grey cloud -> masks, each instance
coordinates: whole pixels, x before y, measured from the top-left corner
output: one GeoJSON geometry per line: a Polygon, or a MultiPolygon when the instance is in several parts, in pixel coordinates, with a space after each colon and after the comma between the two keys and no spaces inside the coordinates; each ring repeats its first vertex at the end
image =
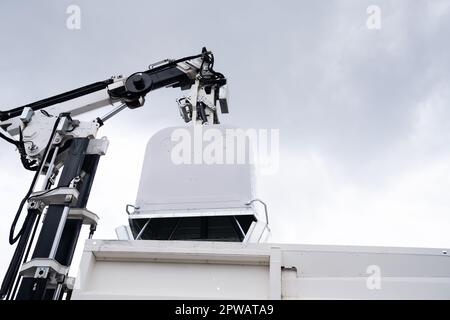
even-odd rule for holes
{"type": "MultiPolygon", "coordinates": [[[[175,58],[196,53],[205,45],[216,53],[216,69],[229,76],[231,97],[231,114],[222,118],[223,123],[256,128],[280,128],[281,148],[279,176],[261,177],[262,191],[274,212],[275,238],[284,241],[284,228],[291,230],[289,241],[346,240],[354,235],[354,243],[405,243],[391,233],[389,238],[364,238],[361,215],[351,197],[346,210],[336,206],[342,205],[327,188],[355,188],[369,198],[375,194],[380,197],[385,189],[401,182],[422,167],[431,166],[450,157],[449,96],[450,45],[447,39],[450,32],[450,1],[236,1],[77,1],[82,13],[82,28],[78,32],[65,29],[66,9],[72,1],[42,1],[38,3],[7,1],[0,2],[0,82],[1,94],[0,109],[10,108],[121,73],[126,75],[164,58],[175,58]],[[372,31],[366,29],[366,7],[375,3],[382,8],[382,30],[372,31]],[[339,233],[329,226],[321,233],[320,224],[327,220],[327,210],[339,233]],[[337,221],[333,216],[334,211],[349,213],[337,221]],[[314,162],[312,154],[324,161],[323,168],[314,162]],[[347,233],[349,238],[339,238],[340,233],[347,233]]],[[[133,183],[139,174],[139,159],[148,137],[160,127],[181,124],[174,100],[181,94],[176,90],[163,90],[151,94],[144,109],[126,111],[103,128],[101,134],[111,137],[112,152],[103,161],[99,186],[94,191],[93,207],[120,211],[102,219],[104,231],[116,225],[103,221],[120,221],[124,202],[133,200],[133,193],[127,188],[126,196],[106,205],[102,201],[113,178],[105,178],[124,160],[116,158],[123,152],[133,153],[132,165],[127,178],[116,171],[114,178],[133,183]]],[[[6,250],[7,230],[17,203],[29,182],[27,173],[17,173],[17,180],[12,182],[10,172],[21,171],[17,156],[9,146],[0,141],[0,184],[0,200],[7,204],[2,220],[0,246],[6,250]]],[[[441,226],[450,223],[439,215],[429,226],[430,234],[439,232],[441,226]]],[[[399,214],[392,228],[401,226],[403,215],[399,214]]],[[[411,239],[419,231],[411,229],[411,239]]],[[[444,243],[441,236],[434,243],[444,243]]],[[[380,213],[377,220],[387,217],[380,213]]],[[[394,204],[386,199],[386,206],[394,204]]]]}

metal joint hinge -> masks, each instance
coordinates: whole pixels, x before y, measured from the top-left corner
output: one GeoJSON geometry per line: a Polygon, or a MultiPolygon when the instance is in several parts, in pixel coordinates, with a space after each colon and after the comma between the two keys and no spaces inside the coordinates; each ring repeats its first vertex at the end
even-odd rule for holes
{"type": "Polygon", "coordinates": [[[45,191],[33,192],[28,201],[29,204],[28,209],[37,209],[41,211],[48,205],[63,205],[67,206],[74,205],[77,201],[79,196],[79,192],[76,188],[63,187],[59,187],[54,189],[45,191]]]}
{"type": "Polygon", "coordinates": [[[20,275],[25,278],[48,278],[52,284],[63,282],[65,277],[68,273],[68,267],[62,265],[54,259],[46,258],[35,258],[25,263],[20,270],[20,275]]]}
{"type": "Polygon", "coordinates": [[[98,222],[99,218],[96,214],[92,212],[85,208],[70,208],[68,214],[67,219],[79,219],[83,221],[83,224],[87,225],[96,226],[98,222]]]}

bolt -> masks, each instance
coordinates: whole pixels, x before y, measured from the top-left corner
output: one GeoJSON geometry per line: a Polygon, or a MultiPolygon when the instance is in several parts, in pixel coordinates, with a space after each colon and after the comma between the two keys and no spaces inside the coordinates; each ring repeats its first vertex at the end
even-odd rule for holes
{"type": "Polygon", "coordinates": [[[142,76],[143,75],[138,74],[134,77],[133,82],[134,86],[135,84],[136,89],[141,90],[143,90],[145,87],[145,82],[142,76]]]}

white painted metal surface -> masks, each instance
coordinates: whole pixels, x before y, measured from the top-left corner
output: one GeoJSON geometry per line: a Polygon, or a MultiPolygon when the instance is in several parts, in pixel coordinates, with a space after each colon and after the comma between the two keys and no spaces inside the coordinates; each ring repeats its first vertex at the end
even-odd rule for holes
{"type": "Polygon", "coordinates": [[[74,299],[281,299],[450,299],[450,257],[445,250],[435,249],[335,246],[212,242],[170,241],[141,241],[87,240],[73,294],[74,299]]]}
{"type": "MultiPolygon", "coordinates": [[[[197,211],[229,210],[248,211],[252,207],[245,205],[254,198],[254,165],[248,161],[242,164],[234,163],[208,163],[207,147],[211,144],[204,140],[212,130],[226,137],[226,130],[232,128],[222,125],[212,125],[208,126],[191,126],[166,128],[153,135],[147,146],[136,203],[136,214],[148,214],[160,217],[166,213],[170,215],[179,211],[195,216],[197,211]],[[183,154],[182,142],[189,143],[189,148],[183,148],[189,163],[177,163],[177,156],[174,163],[173,155],[183,154]]],[[[245,157],[250,158],[249,147],[243,150],[245,157]]],[[[222,148],[225,156],[230,147],[225,144],[222,148]]],[[[249,145],[248,139],[244,135],[242,143],[249,145]]],[[[234,149],[238,147],[236,141],[234,149]]]]}

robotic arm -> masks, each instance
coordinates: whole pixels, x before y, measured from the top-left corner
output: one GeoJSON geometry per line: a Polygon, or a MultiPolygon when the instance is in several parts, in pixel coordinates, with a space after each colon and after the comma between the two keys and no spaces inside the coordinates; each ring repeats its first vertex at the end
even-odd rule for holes
{"type": "Polygon", "coordinates": [[[181,116],[185,122],[190,122],[215,124],[219,123],[219,113],[228,113],[228,107],[226,97],[226,79],[221,73],[214,71],[214,55],[204,47],[201,54],[176,60],[167,59],[150,65],[148,70],[134,73],[128,77],[117,76],[110,79],[94,83],[48,98],[6,111],[0,111],[0,137],[14,144],[19,150],[24,167],[29,170],[36,170],[37,166],[44,156],[44,150],[52,132],[52,128],[56,119],[55,115],[64,115],[56,131],[62,145],[73,137],[94,137],[98,129],[107,120],[127,107],[133,109],[144,105],[146,95],[151,91],[166,87],[179,88],[183,90],[191,89],[191,95],[177,100],[181,116]],[[79,122],[71,117],[109,105],[114,106],[113,110],[104,116],[96,118],[93,122],[79,122]],[[87,103],[79,101],[87,96],[92,98],[87,103]],[[20,139],[14,140],[13,135],[18,135],[20,139]]]}
{"type": "Polygon", "coordinates": [[[82,225],[90,225],[91,235],[95,232],[98,216],[86,209],[91,188],[100,156],[104,155],[108,146],[108,140],[95,138],[99,128],[110,118],[126,108],[138,108],[144,105],[146,95],[151,91],[165,87],[178,87],[182,90],[191,89],[190,95],[177,99],[182,119],[195,124],[219,124],[219,113],[228,113],[226,94],[226,79],[221,73],[214,71],[214,55],[204,47],[201,54],[176,60],[164,60],[149,66],[148,70],[134,73],[126,78],[119,76],[82,87],[20,107],[0,112],[0,137],[16,146],[20,154],[22,163],[26,169],[36,172],[27,193],[21,202],[12,223],[9,238],[11,244],[18,243],[0,289],[0,299],[61,299],[63,292],[70,293],[70,284],[68,272],[82,225]],[[114,107],[110,112],[91,121],[78,121],[74,116],[108,106],[114,107]],[[20,216],[26,203],[27,214],[19,231],[15,231],[20,216]],[[46,216],[40,229],[38,239],[34,241],[36,230],[43,212],[46,216]],[[37,187],[38,177],[42,177],[42,187],[37,187]],[[30,261],[28,256],[33,246],[33,253],[30,261]],[[62,167],[62,172],[56,180],[62,167]]]}

